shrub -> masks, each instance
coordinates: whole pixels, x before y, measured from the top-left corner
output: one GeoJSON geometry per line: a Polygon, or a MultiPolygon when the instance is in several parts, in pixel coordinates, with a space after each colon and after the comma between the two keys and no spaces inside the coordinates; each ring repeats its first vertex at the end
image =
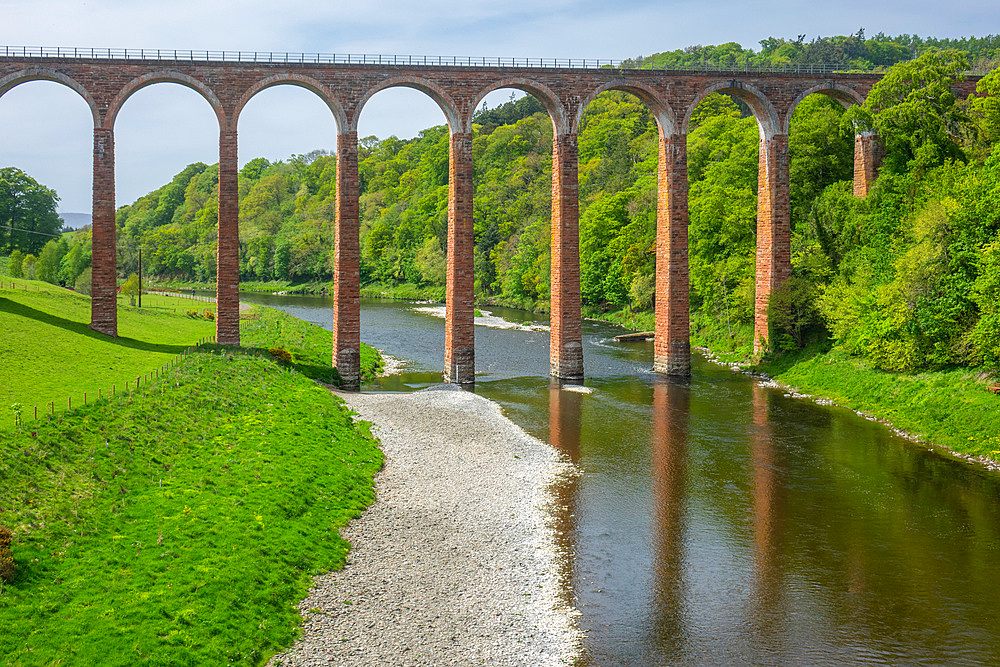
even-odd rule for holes
{"type": "Polygon", "coordinates": [[[292,357],[290,353],[282,348],[272,348],[268,350],[274,358],[280,362],[286,363],[290,364],[292,361],[292,357]]]}
{"type": "Polygon", "coordinates": [[[92,269],[87,266],[75,281],[74,290],[82,294],[90,295],[91,291],[92,269]]]}
{"type": "Polygon", "coordinates": [[[12,581],[16,571],[16,564],[11,554],[12,532],[7,528],[0,525],[0,579],[6,582],[12,581]]]}

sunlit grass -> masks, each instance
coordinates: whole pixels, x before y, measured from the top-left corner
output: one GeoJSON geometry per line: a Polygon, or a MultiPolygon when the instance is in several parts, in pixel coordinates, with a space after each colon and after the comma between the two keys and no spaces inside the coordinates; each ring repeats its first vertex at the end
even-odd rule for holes
{"type": "Polygon", "coordinates": [[[23,415],[32,416],[35,405],[44,414],[50,401],[56,410],[66,410],[71,399],[74,406],[83,405],[85,392],[89,401],[116,388],[121,391],[127,382],[134,382],[136,377],[154,373],[186,348],[215,334],[215,322],[203,318],[205,309],[214,312],[214,304],[169,297],[143,295],[143,308],[130,306],[128,298],[119,298],[117,339],[90,330],[90,297],[43,282],[4,278],[0,279],[0,329],[5,333],[0,339],[0,430],[10,429],[14,422],[8,407],[16,403],[23,405],[23,415]],[[187,310],[198,310],[202,318],[188,317],[187,310]]]}
{"type": "Polygon", "coordinates": [[[17,578],[0,593],[0,653],[14,664],[193,665],[229,663],[258,664],[294,639],[299,622],[293,604],[304,595],[314,572],[341,566],[348,546],[335,531],[373,499],[372,478],[382,456],[328,391],[263,355],[215,347],[217,355],[203,351],[187,357],[166,377],[143,386],[140,392],[67,413],[14,433],[0,433],[0,523],[13,529],[17,578]]]}

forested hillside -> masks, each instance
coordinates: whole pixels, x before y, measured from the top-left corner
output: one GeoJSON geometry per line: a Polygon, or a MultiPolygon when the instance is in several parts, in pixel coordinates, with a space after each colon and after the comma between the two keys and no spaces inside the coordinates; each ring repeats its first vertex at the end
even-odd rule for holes
{"type": "MultiPolygon", "coordinates": [[[[894,65],[863,106],[846,111],[827,97],[813,95],[799,105],[790,124],[793,279],[772,298],[773,349],[791,349],[815,342],[868,358],[881,368],[899,370],[950,365],[1000,364],[1000,153],[1000,101],[996,98],[955,99],[948,87],[973,64],[995,57],[998,39],[924,40],[915,37],[866,39],[861,35],[805,41],[765,40],[760,51],[740,50],[746,57],[794,60],[822,52],[823,60],[884,65],[922,51],[920,58],[894,65]],[[851,187],[854,129],[873,129],[886,144],[886,164],[867,198],[854,198],[851,187]],[[956,44],[971,53],[934,48],[956,44]]],[[[654,296],[657,130],[651,115],[637,99],[620,91],[600,95],[587,109],[579,133],[581,284],[585,311],[649,326],[654,296]]],[[[759,137],[755,119],[730,98],[712,94],[697,108],[688,137],[692,329],[695,339],[721,351],[751,349],[759,137]]],[[[477,113],[474,133],[476,290],[479,298],[545,311],[549,296],[549,235],[552,124],[531,96],[477,113]]],[[[440,290],[445,278],[448,177],[448,129],[439,125],[410,140],[365,138],[360,141],[362,284],[383,289],[409,284],[411,292],[440,290]]],[[[336,157],[319,151],[273,164],[258,158],[239,172],[241,280],[325,284],[332,276],[336,157]]],[[[137,247],[143,246],[144,271],[161,279],[214,281],[217,168],[198,163],[185,168],[169,184],[118,211],[120,274],[134,272],[137,247]]],[[[737,52],[725,45],[659,54],[643,60],[660,66],[700,53],[737,52]]],[[[980,82],[981,93],[1000,93],[1000,77],[994,72],[980,82]]]]}

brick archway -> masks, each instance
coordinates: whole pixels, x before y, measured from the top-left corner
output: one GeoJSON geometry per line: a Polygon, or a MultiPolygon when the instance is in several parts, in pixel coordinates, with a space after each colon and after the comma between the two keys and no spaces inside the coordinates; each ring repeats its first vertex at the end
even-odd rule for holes
{"type": "MultiPolygon", "coordinates": [[[[657,266],[670,266],[669,280],[657,279],[657,292],[671,295],[656,302],[671,302],[675,334],[668,347],[678,364],[661,366],[661,346],[657,343],[657,371],[685,373],[689,366],[687,318],[686,236],[674,236],[686,227],[686,136],[693,108],[706,94],[722,91],[745,101],[754,112],[762,136],[758,222],[758,268],[758,331],[769,291],[781,282],[788,266],[787,118],[800,98],[811,92],[824,92],[847,104],[856,103],[883,75],[833,72],[687,72],[574,66],[574,62],[508,64],[438,59],[414,64],[410,59],[351,62],[334,59],[273,57],[230,60],[213,52],[188,52],[185,59],[97,50],[78,51],[42,50],[29,54],[25,48],[20,55],[0,56],[0,92],[28,80],[61,81],[85,97],[94,117],[94,274],[91,327],[108,335],[116,335],[115,267],[114,122],[123,104],[136,91],[153,83],[170,82],[192,88],[208,101],[219,121],[219,242],[217,335],[220,343],[238,345],[238,228],[237,119],[244,105],[261,89],[282,84],[300,85],[318,94],[329,106],[338,124],[337,222],[334,327],[334,360],[345,379],[357,379],[359,348],[357,119],[365,103],[377,92],[398,85],[426,92],[441,107],[450,128],[449,235],[449,313],[446,329],[446,378],[459,382],[473,379],[472,328],[472,120],[477,104],[492,90],[509,87],[529,92],[543,103],[553,123],[552,295],[553,311],[550,357],[552,374],[565,378],[583,377],[578,258],[577,128],[588,102],[603,90],[620,89],[636,95],[652,110],[660,128],[660,157],[658,227],[657,266]],[[662,254],[661,230],[670,229],[667,255],[662,254]]],[[[963,96],[978,78],[970,77],[955,88],[963,96]]]]}
{"type": "Polygon", "coordinates": [[[690,119],[695,109],[701,101],[711,93],[718,93],[731,96],[747,104],[756,118],[762,139],[768,139],[781,132],[783,127],[777,111],[769,99],[758,89],[750,83],[734,79],[727,81],[717,81],[701,89],[691,101],[686,110],[681,126],[681,131],[686,135],[690,129],[690,119]]]}
{"type": "Polygon", "coordinates": [[[617,90],[629,93],[637,98],[649,109],[657,123],[661,136],[669,136],[675,134],[678,129],[676,115],[667,100],[657,91],[651,87],[638,83],[629,81],[623,77],[618,80],[611,81],[595,89],[580,101],[578,108],[572,123],[571,131],[577,132],[586,109],[600,94],[610,90],[617,90]]]}
{"type": "Polygon", "coordinates": [[[336,98],[332,90],[314,78],[294,73],[282,73],[267,77],[255,83],[242,94],[233,111],[231,123],[236,127],[244,108],[254,96],[266,89],[282,85],[294,85],[308,90],[316,95],[330,110],[337,124],[338,133],[345,131],[348,124],[347,115],[342,105],[336,98]]]}
{"type": "Polygon", "coordinates": [[[465,120],[467,131],[471,131],[474,116],[479,106],[487,95],[495,91],[509,88],[521,91],[531,95],[542,104],[548,114],[553,125],[554,134],[564,134],[570,132],[570,124],[563,101],[552,89],[543,83],[526,77],[508,77],[492,81],[488,87],[481,89],[474,94],[471,99],[470,109],[465,120]]]}
{"type": "Polygon", "coordinates": [[[227,117],[223,104],[212,88],[203,82],[191,76],[180,72],[169,70],[159,70],[150,72],[129,81],[117,94],[110,103],[104,119],[104,128],[113,130],[117,116],[125,102],[138,91],[149,86],[160,83],[175,83],[193,90],[208,102],[216,116],[221,131],[229,130],[227,117]]]}
{"type": "Polygon", "coordinates": [[[35,81],[48,81],[61,84],[71,89],[80,95],[87,104],[91,112],[95,127],[100,127],[102,123],[101,114],[97,104],[90,92],[80,83],[71,77],[53,69],[42,67],[29,67],[0,78],[0,97],[19,85],[35,81]]]}
{"type": "Polygon", "coordinates": [[[359,98],[345,129],[356,132],[359,119],[365,105],[376,94],[391,87],[402,87],[414,89],[424,93],[436,103],[444,114],[447,123],[452,132],[463,132],[463,123],[458,104],[449,92],[442,86],[425,78],[406,76],[395,76],[386,79],[367,89],[359,98]]]}

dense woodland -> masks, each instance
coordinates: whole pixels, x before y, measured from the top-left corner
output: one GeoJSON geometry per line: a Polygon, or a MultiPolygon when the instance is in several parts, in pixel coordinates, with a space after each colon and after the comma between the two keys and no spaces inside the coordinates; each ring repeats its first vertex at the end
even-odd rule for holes
{"type": "MultiPolygon", "coordinates": [[[[955,99],[949,85],[974,65],[987,68],[1000,54],[1000,37],[947,40],[877,36],[858,35],[804,41],[764,40],[756,51],[733,44],[663,53],[634,61],[636,65],[660,67],[704,61],[763,63],[833,62],[852,67],[887,67],[887,74],[863,106],[847,110],[820,94],[807,98],[795,111],[790,130],[793,279],[772,298],[773,351],[815,344],[862,356],[884,369],[905,370],[960,365],[1000,367],[1000,74],[993,72],[980,81],[979,90],[997,97],[955,99]],[[856,128],[876,130],[887,148],[884,166],[872,193],[861,199],[852,196],[853,139],[856,128]]],[[[647,109],[634,96],[614,91],[601,94],[588,108],[579,132],[581,284],[585,310],[649,323],[654,296],[657,128],[647,109]]],[[[697,108],[688,140],[692,328],[695,339],[721,350],[751,349],[759,134],[755,118],[729,97],[711,95],[697,108]]],[[[545,311],[549,296],[549,240],[552,123],[531,96],[477,113],[474,136],[476,293],[480,299],[545,311]]],[[[366,138],[360,141],[362,284],[436,288],[444,284],[448,188],[448,129],[439,125],[411,140],[366,138]]],[[[336,156],[320,151],[275,163],[257,158],[239,171],[241,280],[320,284],[332,278],[336,156]]],[[[143,247],[144,272],[162,279],[214,281],[217,225],[217,167],[193,163],[167,185],[118,210],[119,268],[123,276],[135,270],[136,248],[143,247]]],[[[78,284],[90,257],[86,233],[71,241],[52,241],[32,263],[49,267],[45,278],[78,284]]],[[[11,258],[11,270],[25,270],[27,260],[11,258]]]]}

